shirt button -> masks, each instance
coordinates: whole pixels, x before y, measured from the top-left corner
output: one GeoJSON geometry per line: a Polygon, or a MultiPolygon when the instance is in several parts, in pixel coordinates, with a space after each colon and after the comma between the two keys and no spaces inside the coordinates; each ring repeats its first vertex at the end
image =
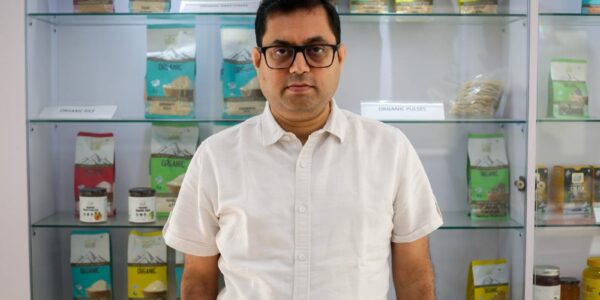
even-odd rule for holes
{"type": "Polygon", "coordinates": [[[307,165],[307,163],[305,161],[301,161],[300,164],[299,164],[301,168],[305,168],[307,165]]]}
{"type": "Polygon", "coordinates": [[[306,206],[302,205],[298,207],[298,211],[301,213],[307,212],[305,211],[307,210],[306,206]]]}
{"type": "Polygon", "coordinates": [[[304,261],[306,260],[306,256],[303,254],[299,254],[297,257],[299,261],[304,261]]]}

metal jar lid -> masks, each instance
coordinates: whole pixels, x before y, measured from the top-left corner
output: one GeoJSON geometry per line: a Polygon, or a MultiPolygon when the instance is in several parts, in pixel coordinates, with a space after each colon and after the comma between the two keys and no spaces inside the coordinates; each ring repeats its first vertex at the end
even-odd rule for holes
{"type": "Polygon", "coordinates": [[[155,191],[153,188],[143,187],[134,187],[136,188],[131,188],[129,191],[129,195],[132,197],[151,197],[155,196],[155,191]]]}
{"type": "Polygon", "coordinates": [[[570,285],[578,285],[580,282],[577,278],[573,277],[562,277],[560,278],[561,284],[570,285]]]}
{"type": "Polygon", "coordinates": [[[82,187],[84,188],[80,188],[80,196],[89,197],[93,197],[106,196],[107,194],[107,189],[102,187],[96,187],[90,188],[82,187]]]}
{"type": "Polygon", "coordinates": [[[535,270],[534,272],[536,276],[549,276],[547,277],[559,276],[559,268],[555,266],[549,265],[537,265],[539,266],[535,266],[535,270]]]}

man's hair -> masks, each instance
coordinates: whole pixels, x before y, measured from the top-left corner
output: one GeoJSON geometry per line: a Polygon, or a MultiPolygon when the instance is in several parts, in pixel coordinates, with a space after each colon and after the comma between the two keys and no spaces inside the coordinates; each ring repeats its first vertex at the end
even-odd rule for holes
{"type": "Polygon", "coordinates": [[[329,0],[262,0],[256,15],[255,26],[256,42],[259,47],[262,47],[262,39],[265,35],[267,23],[267,18],[271,15],[277,13],[290,13],[294,11],[302,9],[311,10],[320,6],[325,9],[328,20],[328,22],[336,40],[336,44],[340,43],[341,37],[341,29],[339,16],[335,8],[329,0]]]}

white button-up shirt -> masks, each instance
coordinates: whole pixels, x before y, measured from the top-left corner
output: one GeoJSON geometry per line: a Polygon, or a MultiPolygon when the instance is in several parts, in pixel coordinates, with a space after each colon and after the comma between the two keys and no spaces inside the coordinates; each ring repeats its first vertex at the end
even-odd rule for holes
{"type": "Polygon", "coordinates": [[[432,232],[442,224],[442,218],[426,175],[415,150],[399,129],[339,109],[332,100],[332,111],[324,128],[312,133],[304,145],[292,134],[283,130],[273,117],[267,105],[263,114],[211,136],[200,145],[188,169],[177,202],[163,231],[166,243],[179,251],[198,256],[212,256],[220,253],[219,267],[224,276],[226,287],[219,294],[218,299],[345,299],[387,299],[390,271],[388,260],[392,242],[401,243],[414,241],[432,232]]]}

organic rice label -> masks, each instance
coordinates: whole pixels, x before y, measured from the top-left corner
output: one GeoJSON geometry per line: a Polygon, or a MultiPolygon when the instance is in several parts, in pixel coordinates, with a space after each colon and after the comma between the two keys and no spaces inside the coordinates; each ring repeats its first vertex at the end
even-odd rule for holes
{"type": "Polygon", "coordinates": [[[72,293],[73,299],[81,300],[86,299],[102,299],[107,300],[112,299],[112,282],[110,246],[110,237],[108,232],[104,231],[74,231],[71,235],[71,250],[70,257],[72,277],[72,293]]]}
{"type": "Polygon", "coordinates": [[[161,231],[142,233],[132,230],[129,236],[128,251],[128,297],[131,299],[166,299],[167,291],[167,248],[163,238],[161,231]]]}

